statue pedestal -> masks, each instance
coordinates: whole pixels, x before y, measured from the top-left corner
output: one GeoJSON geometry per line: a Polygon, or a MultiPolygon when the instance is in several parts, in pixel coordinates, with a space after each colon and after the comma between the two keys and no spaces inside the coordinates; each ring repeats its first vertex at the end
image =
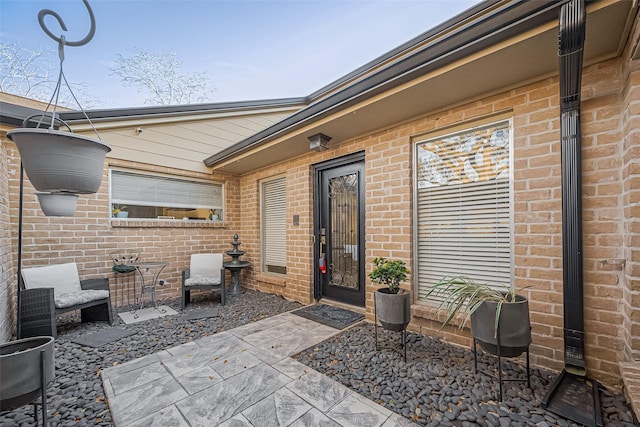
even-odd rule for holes
{"type": "Polygon", "coordinates": [[[232,261],[223,263],[224,268],[229,270],[231,274],[231,283],[227,293],[234,295],[240,294],[243,292],[240,281],[240,273],[242,269],[247,267],[251,265],[251,263],[247,261],[232,261]]]}

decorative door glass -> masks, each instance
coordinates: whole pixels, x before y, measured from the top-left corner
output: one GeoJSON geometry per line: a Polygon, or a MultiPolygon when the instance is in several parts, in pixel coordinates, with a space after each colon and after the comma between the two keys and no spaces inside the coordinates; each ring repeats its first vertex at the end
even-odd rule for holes
{"type": "Polygon", "coordinates": [[[354,289],[358,289],[358,269],[359,215],[359,180],[358,173],[348,173],[350,174],[330,178],[329,185],[330,239],[331,244],[330,285],[354,289]]]}

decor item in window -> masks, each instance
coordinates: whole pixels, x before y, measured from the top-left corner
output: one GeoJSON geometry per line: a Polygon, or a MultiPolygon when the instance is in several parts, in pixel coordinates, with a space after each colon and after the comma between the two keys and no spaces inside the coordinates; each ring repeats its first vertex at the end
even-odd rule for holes
{"type": "Polygon", "coordinates": [[[377,289],[375,295],[375,310],[376,316],[383,328],[390,331],[400,331],[405,330],[410,320],[410,295],[408,291],[404,289],[400,289],[400,284],[406,279],[409,272],[403,260],[390,260],[382,257],[374,259],[375,267],[369,276],[373,283],[387,286],[377,289]]]}
{"type": "Polygon", "coordinates": [[[217,209],[210,209],[209,212],[209,220],[216,221],[217,221],[221,218],[217,209]]]}
{"type": "Polygon", "coordinates": [[[122,218],[128,218],[128,214],[127,207],[126,205],[122,205],[114,204],[114,208],[112,209],[112,213],[113,217],[122,218]]]}
{"type": "Polygon", "coordinates": [[[465,316],[459,327],[464,327],[471,318],[471,331],[474,338],[484,350],[492,354],[497,354],[498,332],[500,332],[501,355],[507,357],[516,357],[526,350],[531,342],[531,336],[528,299],[505,286],[501,291],[487,284],[481,284],[467,277],[459,276],[455,277],[446,277],[430,287],[426,297],[432,296],[441,299],[439,310],[446,309],[446,317],[441,327],[448,325],[459,313],[465,316]]]}

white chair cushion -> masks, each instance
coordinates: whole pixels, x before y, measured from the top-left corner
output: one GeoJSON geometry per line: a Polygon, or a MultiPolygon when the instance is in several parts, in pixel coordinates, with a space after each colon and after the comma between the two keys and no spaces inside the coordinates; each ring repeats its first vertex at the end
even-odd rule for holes
{"type": "MultiPolygon", "coordinates": [[[[220,272],[223,266],[223,254],[191,254],[190,273],[190,278],[195,279],[199,277],[206,278],[211,281],[216,282],[210,284],[219,284],[221,279],[220,272]]],[[[186,284],[187,280],[184,285],[190,286],[186,284]]]]}
{"type": "Polygon", "coordinates": [[[24,269],[22,269],[22,275],[26,289],[47,288],[54,288],[54,293],[57,299],[57,294],[81,292],[80,280],[78,274],[76,262],[24,269]]]}
{"type": "Polygon", "coordinates": [[[209,285],[219,285],[221,281],[218,274],[218,277],[214,277],[200,276],[186,279],[184,283],[186,287],[192,286],[209,285]]]}
{"type": "Polygon", "coordinates": [[[92,301],[107,298],[109,297],[109,290],[79,290],[81,291],[69,292],[65,292],[61,293],[54,291],[55,308],[65,308],[80,304],[83,304],[92,301]]]}

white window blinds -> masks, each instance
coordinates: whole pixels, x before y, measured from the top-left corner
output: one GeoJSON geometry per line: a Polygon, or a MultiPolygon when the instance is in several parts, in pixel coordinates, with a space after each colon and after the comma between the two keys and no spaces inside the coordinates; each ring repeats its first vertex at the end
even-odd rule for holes
{"type": "Polygon", "coordinates": [[[146,175],[122,171],[113,170],[111,177],[111,193],[112,203],[131,205],[139,205],[163,207],[168,206],[179,208],[214,208],[219,209],[223,208],[222,184],[183,180],[176,178],[152,175],[146,175]]]}
{"type": "Polygon", "coordinates": [[[284,176],[278,178],[262,182],[262,231],[263,249],[262,254],[263,262],[266,271],[270,271],[270,267],[286,267],[286,180],[284,176]]]}
{"type": "Polygon", "coordinates": [[[428,286],[437,282],[446,276],[466,276],[482,283],[487,283],[496,287],[511,286],[512,280],[511,255],[511,218],[510,163],[510,134],[508,121],[486,127],[420,143],[417,146],[417,222],[419,298],[425,300],[428,286]]]}

